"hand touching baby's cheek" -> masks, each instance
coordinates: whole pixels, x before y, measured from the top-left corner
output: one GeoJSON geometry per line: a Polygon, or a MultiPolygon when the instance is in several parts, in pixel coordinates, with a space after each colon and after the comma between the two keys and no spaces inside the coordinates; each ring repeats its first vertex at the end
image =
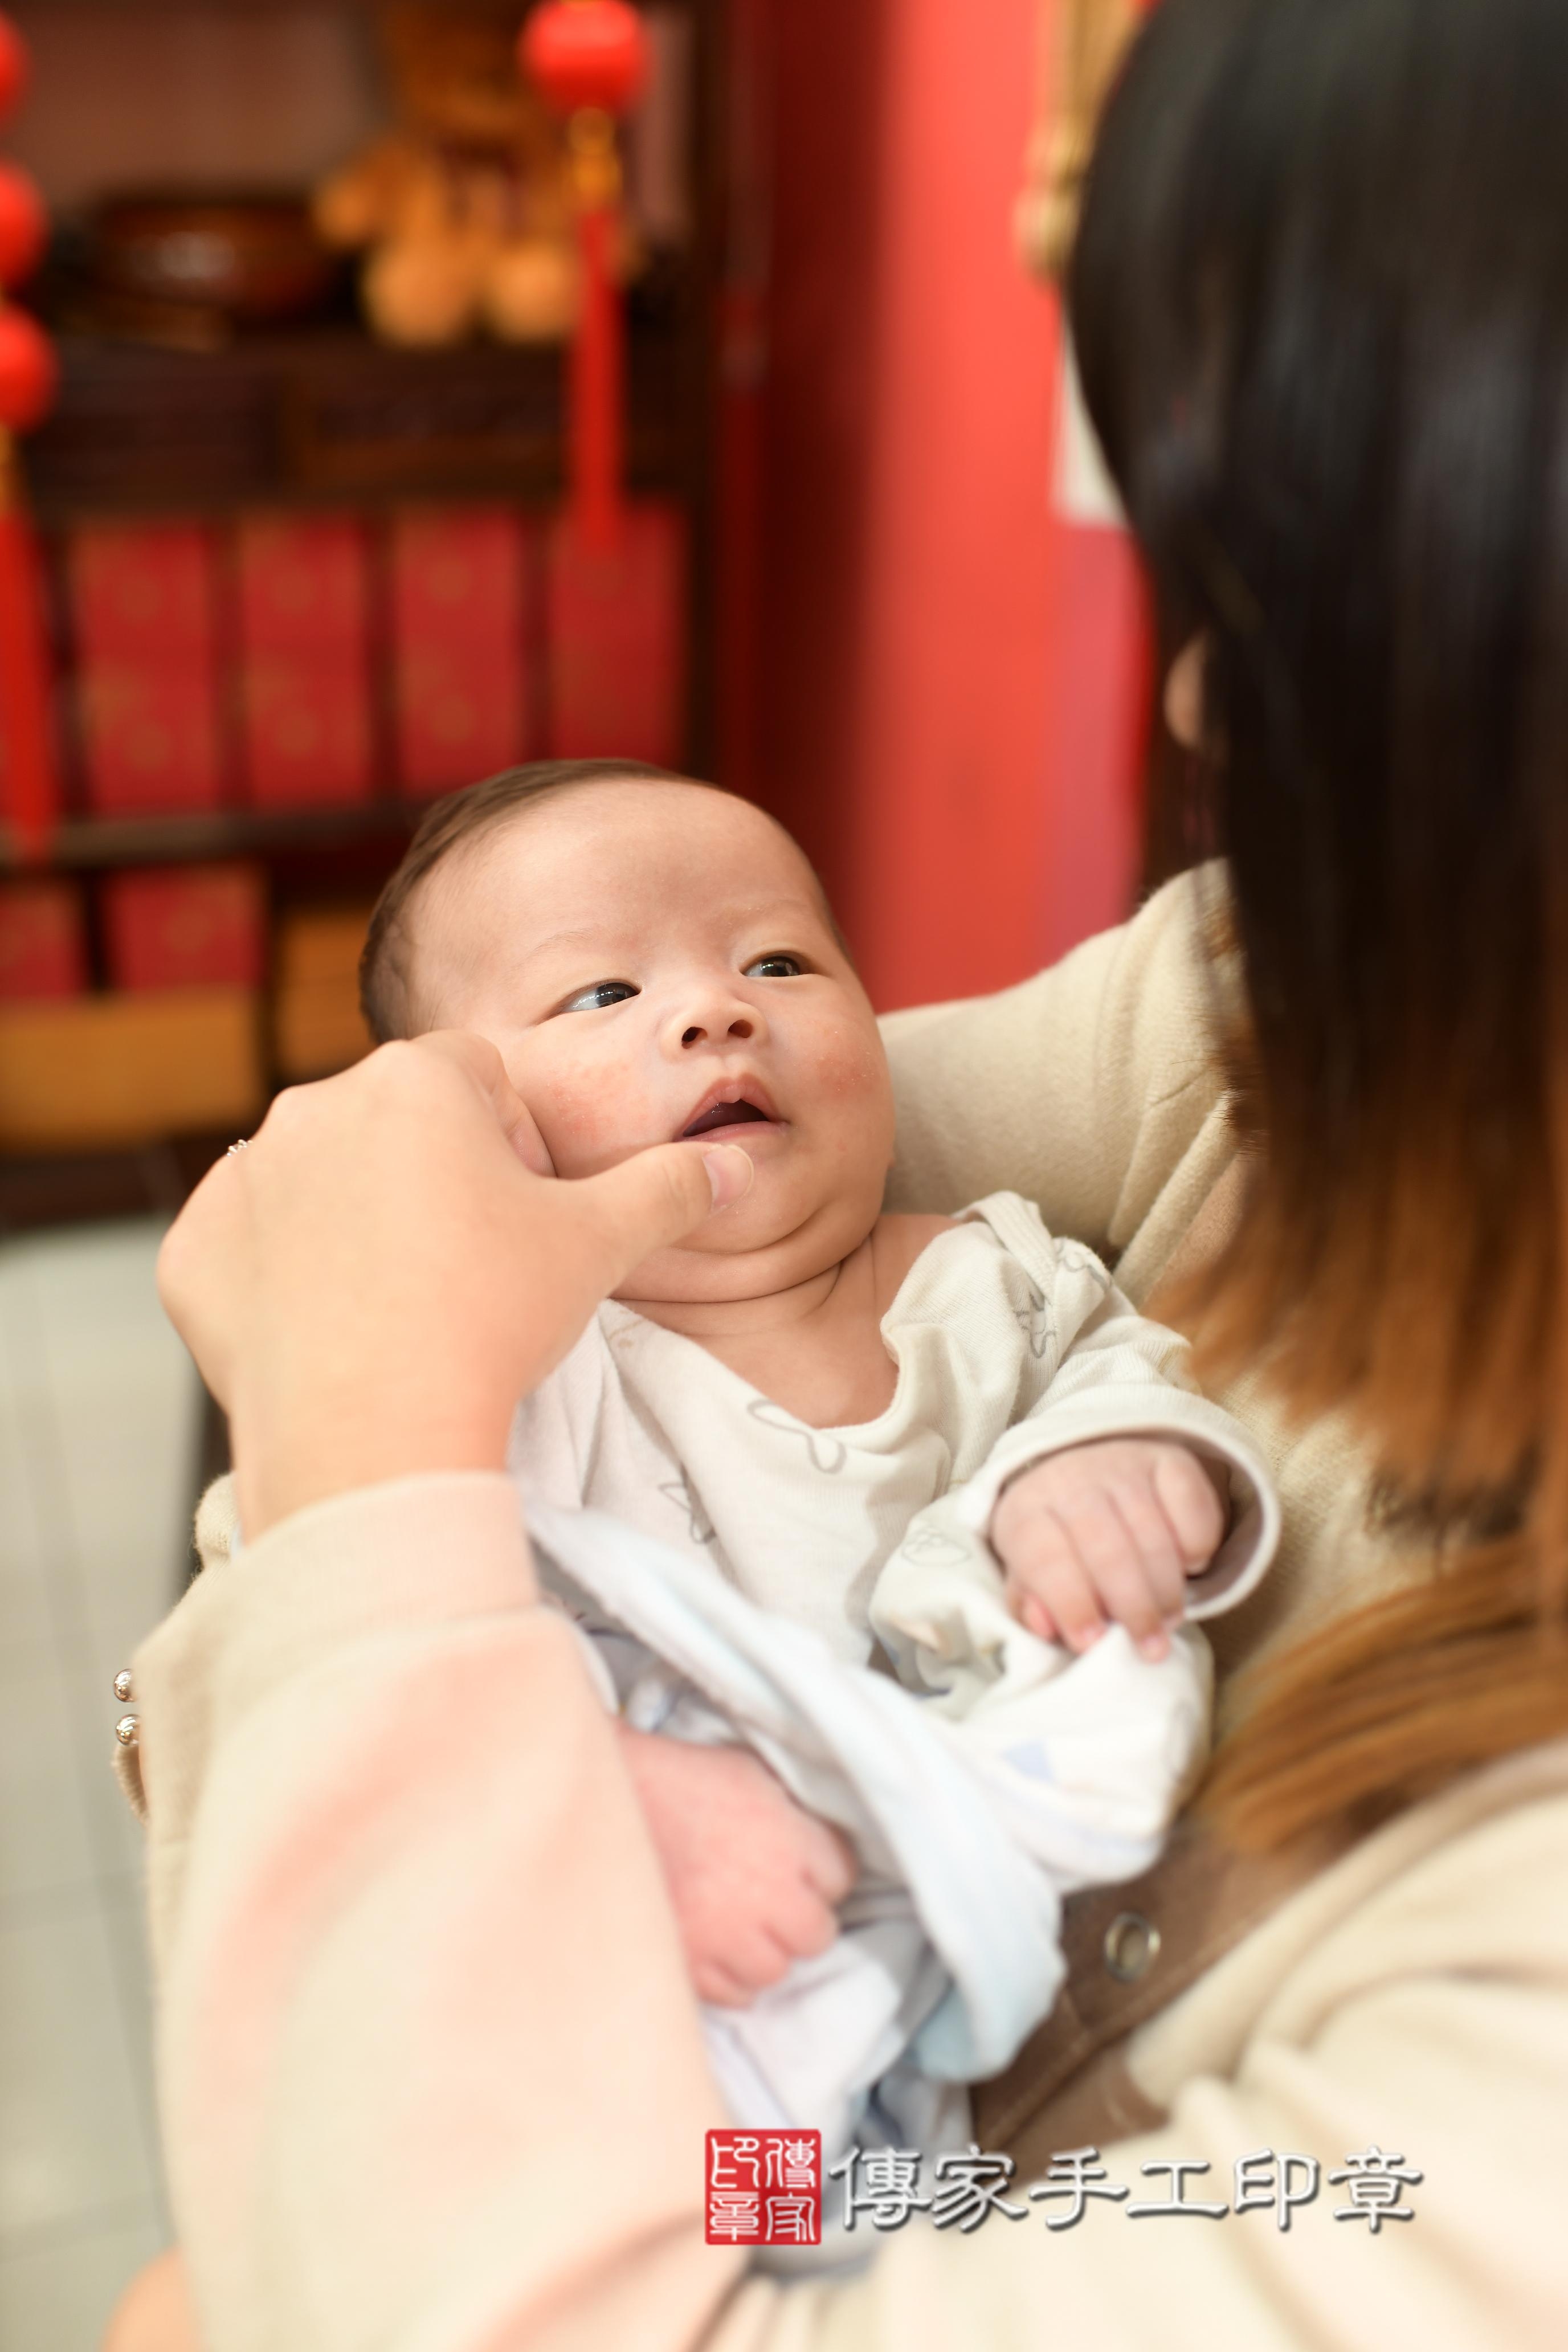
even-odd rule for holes
{"type": "Polygon", "coordinates": [[[650,1144],[671,1141],[673,1133],[665,1106],[636,1068],[595,1051],[581,1032],[562,1036],[563,1024],[550,1024],[520,1036],[499,1040],[510,1080],[530,1108],[556,1174],[572,1179],[599,1172],[650,1144]]]}
{"type": "Polygon", "coordinates": [[[549,1177],[560,1172],[531,1107],[522,1101],[509,1132],[509,1139],[519,1159],[534,1173],[549,1177]]]}

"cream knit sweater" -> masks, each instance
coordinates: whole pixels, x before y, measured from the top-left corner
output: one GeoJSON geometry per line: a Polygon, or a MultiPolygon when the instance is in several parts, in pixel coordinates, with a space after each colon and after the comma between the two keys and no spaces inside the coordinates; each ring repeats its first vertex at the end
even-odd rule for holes
{"type": "MultiPolygon", "coordinates": [[[[1037,978],[991,998],[895,1014],[884,1023],[898,1101],[900,1151],[889,1206],[944,1212],[993,1189],[1014,1189],[1039,1203],[1047,1226],[1086,1242],[1110,1264],[1120,1286],[1143,1312],[1164,1277],[1199,1264],[1224,1234],[1239,1196],[1240,1161],[1214,1057],[1213,1037],[1239,977],[1228,962],[1212,963],[1200,952],[1201,891],[1218,880],[1215,868],[1168,885],[1131,924],[1091,940],[1037,978]]],[[[1419,1552],[1401,1556],[1367,1528],[1365,1470],[1345,1429],[1329,1421],[1300,1432],[1286,1429],[1256,1383],[1244,1380],[1215,1394],[1262,1446],[1281,1491],[1286,1531],[1276,1566],[1252,1600],[1213,1630],[1221,1674],[1423,1566],[1419,1552]]]]}
{"type": "MultiPolygon", "coordinates": [[[[476,1473],[397,1481],[307,1509],[202,1580],[135,1660],[162,2003],[161,2085],[174,2210],[212,2352],[824,2352],[1203,2349],[1206,2352],[1555,2352],[1568,2336],[1562,2211],[1568,2183],[1568,1744],[1520,1755],[1400,1819],[1311,1882],[1134,2038],[1133,2073],[1169,2124],[1100,2154],[1131,2202],[1168,2203],[1173,2162],[1192,2160],[1187,2201],[1237,2204],[1235,2164],[1265,2150],[1317,2159],[1323,2186],[1283,2231],[1270,2210],[1136,2219],[1104,2199],[1072,2230],[1047,2231],[1059,2200],[961,2236],[916,2217],[851,2284],[791,2287],[742,2275],[738,2256],[701,2242],[702,2130],[719,2117],[658,1869],[605,1723],[561,1620],[539,1607],[507,1479],[476,1473]],[[1377,2148],[1424,2176],[1403,2195],[1415,2218],[1373,2229],[1327,2174],[1377,2148]]],[[[1202,1222],[1232,1157],[1212,1079],[1188,887],[1178,885],[1130,925],[1011,996],[891,1024],[907,1140],[899,1199],[935,1208],[1010,1186],[1038,1198],[1049,1221],[1120,1256],[1120,1279],[1140,1299],[1202,1222]]],[[[1230,1396],[1278,1461],[1291,1538],[1286,1567],[1238,1616],[1249,1649],[1395,1572],[1367,1535],[1354,1458],[1332,1431],[1286,1444],[1246,1396],[1230,1396]]]]}

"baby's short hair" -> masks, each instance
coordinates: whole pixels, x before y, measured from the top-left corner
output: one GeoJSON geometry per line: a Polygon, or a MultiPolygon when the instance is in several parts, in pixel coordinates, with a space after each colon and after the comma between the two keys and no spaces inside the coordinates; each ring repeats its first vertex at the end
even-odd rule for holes
{"type": "MultiPolygon", "coordinates": [[[[402,860],[383,890],[373,911],[359,968],[360,1002],[371,1035],[378,1045],[414,1034],[419,1024],[414,988],[412,903],[432,872],[458,846],[482,839],[518,814],[573,788],[591,783],[637,781],[674,783],[733,797],[721,786],[631,759],[544,761],[511,768],[436,802],[423,817],[402,860]]],[[[823,893],[824,911],[836,937],[843,943],[823,893]]]]}

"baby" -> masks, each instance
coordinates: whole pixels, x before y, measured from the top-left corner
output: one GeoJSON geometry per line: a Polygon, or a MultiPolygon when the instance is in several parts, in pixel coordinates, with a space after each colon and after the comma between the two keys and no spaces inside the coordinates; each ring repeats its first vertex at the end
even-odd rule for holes
{"type": "MultiPolygon", "coordinates": [[[[1114,1622],[1154,1662],[1184,1616],[1233,1602],[1261,1573],[1273,1540],[1268,1485],[1235,1424],[1190,1389],[1179,1338],[1137,1317],[1089,1250],[1047,1234],[1032,1205],[1002,1194],[954,1218],[881,1213],[895,1134],[889,1075],[875,1020],[811,867],[779,824],[738,797],[626,762],[516,770],[434,810],[377,908],[362,968],[366,1016],[379,1039],[464,1026],[493,1041],[538,1130],[519,1150],[562,1178],[588,1176],[649,1145],[689,1137],[742,1146],[755,1168],[751,1190],[683,1244],[646,1259],[543,1389],[520,1410],[512,1461],[535,1501],[598,1507],[705,1562],[762,1607],[810,1627],[848,1664],[886,1664],[938,1707],[960,1716],[1011,1675],[1011,1649],[1087,1652],[1114,1622]],[[1227,1538],[1232,1470],[1247,1507],[1227,1538]]],[[[739,2005],[830,1941],[849,1874],[835,1837],[796,1811],[745,1754],[626,1734],[629,1762],[664,1864],[699,1992],[739,2005]]]]}

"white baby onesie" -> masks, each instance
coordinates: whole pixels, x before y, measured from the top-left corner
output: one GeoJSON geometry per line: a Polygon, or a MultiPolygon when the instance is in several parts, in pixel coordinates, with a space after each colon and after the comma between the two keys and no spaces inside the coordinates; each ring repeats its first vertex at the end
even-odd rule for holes
{"type": "Polygon", "coordinates": [[[702,1560],[760,1607],[812,1629],[844,1664],[865,1664],[879,1640],[902,1680],[966,1715],[1006,1673],[1016,1627],[1001,1607],[1001,1580],[984,1534],[1003,1484],[1028,1463],[1091,1440],[1138,1433],[1178,1439],[1228,1465],[1233,1488],[1233,1528],[1215,1562],[1188,1588],[1191,1617],[1234,1606],[1264,1573],[1277,1534],[1276,1508],[1264,1466],[1235,1421],[1192,1388],[1184,1339],[1138,1316],[1089,1249],[1047,1233],[1033,1203],[1005,1192],[978,1202],[926,1247],[904,1280],[880,1326],[899,1370],[894,1399],[874,1422],[826,1429],[807,1426],[692,1340],[609,1301],[552,1377],[518,1409],[509,1459],[526,1496],[565,1508],[593,1507],[702,1560]]]}
{"type": "Polygon", "coordinates": [[[980,1202],[924,1249],[880,1325],[898,1372],[891,1404],[872,1423],[821,1430],[804,1423],[694,1342],[609,1302],[552,1378],[518,1409],[510,1456],[534,1536],[542,1579],[574,1618],[605,1697],[634,1728],[752,1745],[802,1804],[849,1833],[862,1867],[834,1945],[744,2009],[703,2011],[709,2062],[734,2120],[751,2126],[811,2124],[825,2146],[961,2147],[969,2131],[963,2084],[1003,2067],[1049,2005],[1060,1979],[1060,1899],[1076,1885],[1128,1878],[1148,1866],[1206,1750],[1210,1669],[1202,1640],[1184,1633],[1158,1666],[1142,1660],[1119,1627],[1079,1661],[1035,1638],[1010,1615],[984,1529],[1003,1483],[1032,1460],[1095,1439],[1136,1433],[1177,1438],[1228,1465],[1234,1524],[1215,1563],[1188,1588],[1191,1615],[1233,1605],[1266,1570],[1278,1533],[1278,1509],[1266,1469],[1234,1421],[1192,1389],[1181,1338],[1138,1317],[1089,1250],[1049,1235],[1032,1203],[1005,1193],[980,1202]],[[864,1669],[879,1648],[907,1689],[864,1669]]]}

